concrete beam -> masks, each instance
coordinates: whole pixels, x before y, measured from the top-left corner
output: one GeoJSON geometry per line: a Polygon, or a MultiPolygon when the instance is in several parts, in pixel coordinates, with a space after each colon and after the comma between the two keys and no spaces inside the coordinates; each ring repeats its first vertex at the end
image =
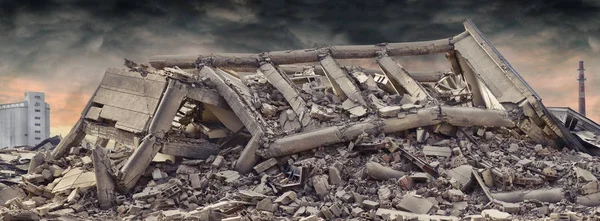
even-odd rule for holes
{"type": "Polygon", "coordinates": [[[334,126],[322,128],[316,130],[295,134],[278,139],[269,145],[269,149],[262,154],[267,158],[289,155],[331,144],[349,141],[357,137],[364,132],[375,134],[380,132],[389,133],[420,127],[428,126],[445,123],[455,126],[467,127],[474,126],[501,127],[508,127],[510,128],[515,126],[506,112],[502,111],[465,107],[437,106],[420,109],[416,114],[408,114],[403,118],[374,119],[362,122],[341,126],[334,126]]]}
{"type": "Polygon", "coordinates": [[[349,76],[344,69],[341,68],[339,64],[335,61],[331,55],[327,55],[320,62],[325,72],[328,77],[333,83],[338,85],[341,90],[347,98],[364,106],[366,106],[366,102],[362,96],[358,88],[349,76]]]}
{"type": "Polygon", "coordinates": [[[97,197],[98,195],[99,207],[102,209],[109,209],[113,207],[115,200],[115,184],[113,178],[109,172],[109,168],[112,167],[110,161],[103,148],[99,146],[95,146],[92,152],[92,159],[96,181],[97,197]]]}
{"type": "Polygon", "coordinates": [[[282,93],[284,97],[288,102],[291,107],[299,116],[303,116],[306,111],[306,103],[300,95],[300,93],[294,84],[288,77],[285,73],[281,73],[277,70],[275,66],[268,62],[264,62],[260,67],[260,71],[266,76],[268,80],[278,91],[282,93]]]}
{"type": "Polygon", "coordinates": [[[386,74],[391,81],[397,86],[399,86],[404,89],[405,92],[414,98],[421,101],[427,99],[429,96],[427,92],[412,78],[402,66],[398,64],[394,61],[386,54],[381,54],[377,56],[376,60],[379,65],[386,74]]]}
{"type": "Polygon", "coordinates": [[[444,53],[452,49],[455,42],[469,35],[464,32],[460,34],[449,38],[429,41],[398,43],[383,43],[371,45],[332,46],[308,49],[266,52],[255,54],[234,54],[226,53],[206,55],[168,55],[154,56],[149,59],[152,67],[159,69],[177,66],[183,69],[196,67],[196,63],[202,63],[207,65],[239,71],[247,71],[250,69],[255,69],[259,67],[259,61],[261,57],[268,57],[276,65],[300,63],[319,62],[318,55],[323,54],[330,53],[334,59],[347,59],[374,58],[377,51],[386,51],[391,56],[407,56],[440,53],[444,53]]]}
{"type": "Polygon", "coordinates": [[[65,138],[61,140],[57,146],[51,153],[51,159],[57,159],[61,157],[65,154],[69,152],[70,148],[76,145],[80,145],[86,134],[85,129],[86,123],[82,116],[72,128],[65,138]]]}
{"type": "Polygon", "coordinates": [[[219,93],[225,100],[243,123],[250,133],[255,134],[263,131],[263,127],[258,121],[264,121],[261,115],[254,112],[247,104],[243,97],[242,97],[232,88],[226,83],[222,77],[217,74],[211,67],[205,66],[199,71],[204,75],[208,77],[216,86],[216,88],[219,93]]]}

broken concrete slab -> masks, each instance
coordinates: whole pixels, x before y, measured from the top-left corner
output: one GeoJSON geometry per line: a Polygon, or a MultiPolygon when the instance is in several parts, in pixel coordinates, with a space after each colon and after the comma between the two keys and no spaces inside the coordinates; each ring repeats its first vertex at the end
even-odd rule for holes
{"type": "Polygon", "coordinates": [[[411,194],[405,194],[399,204],[398,203],[397,207],[407,211],[419,214],[425,214],[429,212],[433,206],[433,204],[428,200],[423,198],[417,197],[411,194]]]}

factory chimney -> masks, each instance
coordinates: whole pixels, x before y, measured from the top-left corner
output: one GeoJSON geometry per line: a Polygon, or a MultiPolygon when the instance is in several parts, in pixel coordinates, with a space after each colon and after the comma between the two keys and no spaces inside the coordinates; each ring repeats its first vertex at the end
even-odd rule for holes
{"type": "Polygon", "coordinates": [[[579,79],[578,77],[579,85],[579,113],[583,115],[584,116],[586,115],[585,98],[585,86],[584,82],[586,79],[584,75],[584,63],[583,61],[579,61],[579,79]]]}

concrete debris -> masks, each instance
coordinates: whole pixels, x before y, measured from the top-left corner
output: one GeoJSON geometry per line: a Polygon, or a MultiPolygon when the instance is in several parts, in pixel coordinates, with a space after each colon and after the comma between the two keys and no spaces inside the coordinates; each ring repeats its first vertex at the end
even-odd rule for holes
{"type": "Polygon", "coordinates": [[[36,148],[10,148],[0,150],[0,217],[11,220],[67,218],[71,220],[416,220],[473,220],[598,219],[600,202],[598,133],[576,126],[565,127],[568,117],[552,117],[537,95],[471,22],[467,20],[464,32],[456,36],[433,41],[354,46],[340,46],[255,54],[213,54],[199,57],[171,56],[150,58],[151,66],[125,61],[129,70],[108,69],[95,93],[68,135],[58,143],[49,141],[36,148]],[[428,75],[408,70],[390,57],[444,52],[452,70],[430,70],[428,75]],[[338,59],[374,58],[380,68],[372,69],[355,66],[340,66],[338,59]]]}

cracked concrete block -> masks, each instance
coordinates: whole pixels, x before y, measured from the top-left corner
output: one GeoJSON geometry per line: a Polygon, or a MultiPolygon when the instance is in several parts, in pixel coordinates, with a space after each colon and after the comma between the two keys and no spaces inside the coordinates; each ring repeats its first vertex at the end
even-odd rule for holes
{"type": "Polygon", "coordinates": [[[291,203],[292,202],[296,199],[296,192],[292,191],[287,191],[281,195],[276,199],[275,199],[274,203],[282,204],[286,205],[291,203]]]}
{"type": "Polygon", "coordinates": [[[335,167],[329,167],[329,179],[331,184],[333,185],[337,185],[341,183],[342,181],[342,179],[340,171],[335,167]]]}
{"type": "Polygon", "coordinates": [[[362,208],[358,207],[354,207],[351,211],[351,215],[354,217],[359,217],[361,213],[365,212],[364,211],[362,208]]]}
{"type": "Polygon", "coordinates": [[[274,166],[277,165],[277,161],[275,158],[271,158],[267,160],[262,162],[255,166],[254,165],[254,169],[257,173],[261,173],[274,166]]]}
{"type": "Polygon", "coordinates": [[[586,195],[594,193],[600,192],[600,185],[598,181],[593,181],[585,184],[579,189],[581,194],[586,195]]]}
{"type": "Polygon", "coordinates": [[[92,163],[92,159],[88,156],[84,156],[86,157],[81,158],[82,163],[85,165],[91,165],[92,163]]]}
{"type": "Polygon", "coordinates": [[[447,190],[444,194],[446,198],[447,199],[451,202],[455,202],[462,201],[465,197],[466,196],[461,190],[455,189],[449,189],[451,190],[447,190]]]}
{"type": "Polygon", "coordinates": [[[382,201],[389,200],[391,197],[392,196],[392,192],[389,188],[385,187],[382,187],[377,190],[377,194],[380,201],[382,201]]]}
{"type": "Polygon", "coordinates": [[[574,168],[577,178],[582,181],[585,182],[597,181],[597,179],[590,171],[583,169],[579,167],[576,167],[574,168]]]}
{"type": "Polygon", "coordinates": [[[367,210],[373,210],[378,208],[380,204],[381,203],[369,200],[366,200],[362,201],[361,205],[367,210]]]}
{"type": "Polygon", "coordinates": [[[220,155],[218,155],[212,163],[212,168],[217,168],[221,167],[222,163],[223,165],[224,157],[220,155]]]}
{"type": "Polygon", "coordinates": [[[426,199],[417,197],[411,194],[406,194],[397,206],[398,207],[407,211],[419,214],[425,214],[429,212],[433,206],[433,203],[426,199]]]}
{"type": "Polygon", "coordinates": [[[517,152],[518,150],[519,152],[519,145],[515,143],[511,143],[508,149],[508,152],[513,153],[517,152]]]}
{"type": "Polygon", "coordinates": [[[512,216],[508,213],[499,211],[500,210],[492,209],[486,209],[481,212],[481,215],[486,218],[495,221],[505,221],[512,220],[512,216]]]}
{"type": "Polygon", "coordinates": [[[426,156],[431,156],[448,157],[452,156],[452,150],[448,147],[441,147],[426,145],[424,146],[423,147],[423,154],[426,156]]]}
{"type": "Polygon", "coordinates": [[[189,180],[192,188],[196,190],[198,190],[202,189],[201,181],[200,178],[200,174],[193,174],[189,175],[189,180]]]}
{"type": "Polygon", "coordinates": [[[160,170],[159,168],[155,168],[152,173],[153,180],[160,180],[168,177],[168,175],[160,170]]]}
{"type": "Polygon", "coordinates": [[[326,176],[320,175],[322,176],[317,176],[313,177],[313,181],[312,183],[315,190],[318,196],[322,198],[328,194],[329,193],[328,188],[329,190],[329,185],[326,176]]]}
{"type": "Polygon", "coordinates": [[[235,182],[236,181],[240,178],[240,174],[236,171],[228,170],[224,171],[221,171],[215,174],[215,177],[220,180],[224,181],[227,183],[235,182]]]}
{"type": "Polygon", "coordinates": [[[273,203],[273,202],[270,198],[266,198],[258,202],[257,206],[256,204],[256,209],[260,211],[264,211],[273,212],[277,209],[277,205],[273,203]]]}

